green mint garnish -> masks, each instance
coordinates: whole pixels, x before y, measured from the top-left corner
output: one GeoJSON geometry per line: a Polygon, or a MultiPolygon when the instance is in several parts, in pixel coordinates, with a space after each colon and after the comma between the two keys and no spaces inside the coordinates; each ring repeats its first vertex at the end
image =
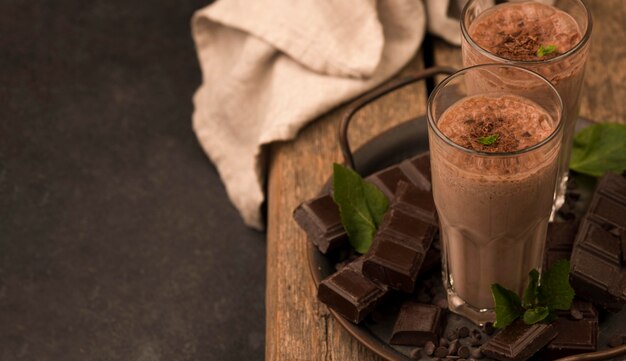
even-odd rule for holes
{"type": "Polygon", "coordinates": [[[577,133],[574,139],[570,163],[569,165],[571,169],[577,172],[597,177],[602,176],[605,172],[610,171],[620,174],[626,171],[626,125],[611,123],[590,125],[577,133]]]}
{"type": "Polygon", "coordinates": [[[480,137],[477,140],[480,144],[488,146],[493,144],[498,140],[499,136],[499,134],[494,134],[492,135],[480,137]]]}
{"type": "Polygon", "coordinates": [[[362,179],[360,175],[350,169],[335,163],[333,166],[333,199],[338,206],[340,211],[341,221],[348,235],[351,244],[358,253],[366,253],[371,245],[373,237],[388,207],[388,201],[385,195],[374,185],[362,179]]]}
{"type": "Polygon", "coordinates": [[[541,45],[537,51],[536,54],[538,57],[543,57],[543,56],[551,54],[556,51],[556,45],[541,45]]]}
{"type": "Polygon", "coordinates": [[[516,293],[497,284],[493,284],[491,288],[495,303],[496,321],[494,326],[498,328],[504,328],[521,316],[525,324],[530,325],[541,321],[552,322],[556,317],[555,310],[569,310],[574,296],[574,291],[569,283],[569,275],[570,263],[565,260],[559,260],[554,263],[550,269],[541,276],[541,282],[539,282],[539,273],[533,269],[529,274],[530,280],[522,301],[516,293]]]}
{"type": "Polygon", "coordinates": [[[492,293],[495,301],[496,318],[496,322],[494,323],[494,327],[499,328],[503,328],[509,325],[516,319],[520,317],[523,313],[519,296],[514,292],[507,289],[496,283],[491,286],[492,293]]]}

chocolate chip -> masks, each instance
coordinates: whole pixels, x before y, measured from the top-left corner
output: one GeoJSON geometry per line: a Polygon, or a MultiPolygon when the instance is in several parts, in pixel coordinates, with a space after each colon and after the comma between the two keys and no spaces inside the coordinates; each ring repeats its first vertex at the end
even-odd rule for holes
{"type": "Polygon", "coordinates": [[[435,349],[434,354],[437,358],[438,357],[442,358],[447,356],[448,354],[448,350],[447,348],[443,346],[439,346],[439,347],[435,349]]]}
{"type": "Polygon", "coordinates": [[[424,350],[427,356],[432,356],[436,347],[434,343],[431,341],[427,341],[424,346],[424,350]]]}
{"type": "Polygon", "coordinates": [[[493,323],[489,322],[488,322],[483,326],[483,330],[487,335],[491,335],[493,334],[495,330],[494,331],[493,323]]]}
{"type": "Polygon", "coordinates": [[[470,349],[466,346],[462,346],[458,349],[457,354],[457,355],[463,358],[466,358],[470,356],[470,349]]]}
{"type": "Polygon", "coordinates": [[[458,337],[460,338],[464,338],[468,337],[470,333],[469,328],[468,328],[464,326],[460,328],[458,332],[458,337]]]}
{"type": "Polygon", "coordinates": [[[459,338],[458,333],[458,328],[457,330],[453,330],[448,333],[447,336],[448,340],[452,341],[457,339],[459,338]]]}
{"type": "Polygon", "coordinates": [[[411,358],[417,360],[421,359],[421,350],[418,348],[416,348],[411,351],[410,356],[411,358]]]}

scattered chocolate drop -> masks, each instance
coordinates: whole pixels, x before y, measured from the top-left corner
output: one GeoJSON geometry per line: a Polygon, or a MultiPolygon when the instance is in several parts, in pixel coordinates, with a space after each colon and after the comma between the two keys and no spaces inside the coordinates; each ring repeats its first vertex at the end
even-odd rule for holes
{"type": "Polygon", "coordinates": [[[489,322],[488,322],[483,326],[483,330],[487,335],[491,335],[493,334],[495,330],[493,326],[493,323],[489,322]]]}
{"type": "Polygon", "coordinates": [[[436,357],[443,358],[447,356],[448,356],[448,350],[447,348],[443,346],[439,346],[434,352],[434,354],[436,357]]]}
{"type": "Polygon", "coordinates": [[[448,354],[451,355],[455,355],[459,349],[459,342],[458,340],[454,340],[452,341],[451,341],[448,347],[448,354]]]}
{"type": "Polygon", "coordinates": [[[458,350],[456,354],[462,358],[466,358],[470,356],[470,349],[466,346],[461,346],[458,350]]]}
{"type": "Polygon", "coordinates": [[[457,340],[459,338],[458,335],[458,328],[457,330],[453,330],[448,333],[447,335],[447,339],[450,341],[457,340]]]}
{"type": "Polygon", "coordinates": [[[460,338],[464,338],[468,337],[470,333],[469,328],[468,328],[464,326],[460,328],[458,332],[458,337],[460,338]]]}
{"type": "Polygon", "coordinates": [[[445,347],[449,346],[449,343],[447,339],[442,337],[441,339],[440,337],[440,340],[439,345],[445,347]]]}

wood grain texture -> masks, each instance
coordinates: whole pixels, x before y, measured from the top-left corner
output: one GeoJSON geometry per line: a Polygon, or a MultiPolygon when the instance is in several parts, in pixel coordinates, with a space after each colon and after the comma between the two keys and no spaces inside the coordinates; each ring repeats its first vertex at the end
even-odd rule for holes
{"type": "MultiPolygon", "coordinates": [[[[343,161],[337,139],[338,126],[345,109],[345,105],[330,112],[303,129],[295,141],[279,143],[271,146],[268,186],[268,206],[266,316],[266,360],[355,360],[372,361],[381,359],[359,344],[333,319],[325,305],[317,301],[315,288],[308,267],[306,252],[308,245],[306,237],[292,218],[292,212],[301,202],[314,196],[331,174],[333,162],[343,161]]],[[[355,149],[373,136],[404,121],[424,113],[426,98],[425,85],[421,82],[409,86],[388,96],[365,108],[357,115],[350,128],[350,140],[355,149]]],[[[406,74],[422,68],[421,53],[400,73],[406,74]]]]}
{"type": "Polygon", "coordinates": [[[626,3],[622,0],[590,0],[586,2],[590,9],[594,18],[590,50],[582,92],[580,114],[585,117],[597,122],[618,122],[626,125],[626,3]]]}

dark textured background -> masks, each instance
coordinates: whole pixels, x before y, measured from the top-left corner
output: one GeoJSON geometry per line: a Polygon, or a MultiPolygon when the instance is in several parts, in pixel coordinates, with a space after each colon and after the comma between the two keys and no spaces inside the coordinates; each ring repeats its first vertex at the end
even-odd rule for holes
{"type": "Polygon", "coordinates": [[[0,8],[0,360],[165,360],[251,360],[263,358],[265,259],[264,234],[246,229],[226,196],[215,169],[202,152],[191,129],[192,95],[201,79],[190,34],[190,16],[208,2],[199,0],[134,2],[118,0],[83,1],[79,0],[2,0],[0,8]]]}

